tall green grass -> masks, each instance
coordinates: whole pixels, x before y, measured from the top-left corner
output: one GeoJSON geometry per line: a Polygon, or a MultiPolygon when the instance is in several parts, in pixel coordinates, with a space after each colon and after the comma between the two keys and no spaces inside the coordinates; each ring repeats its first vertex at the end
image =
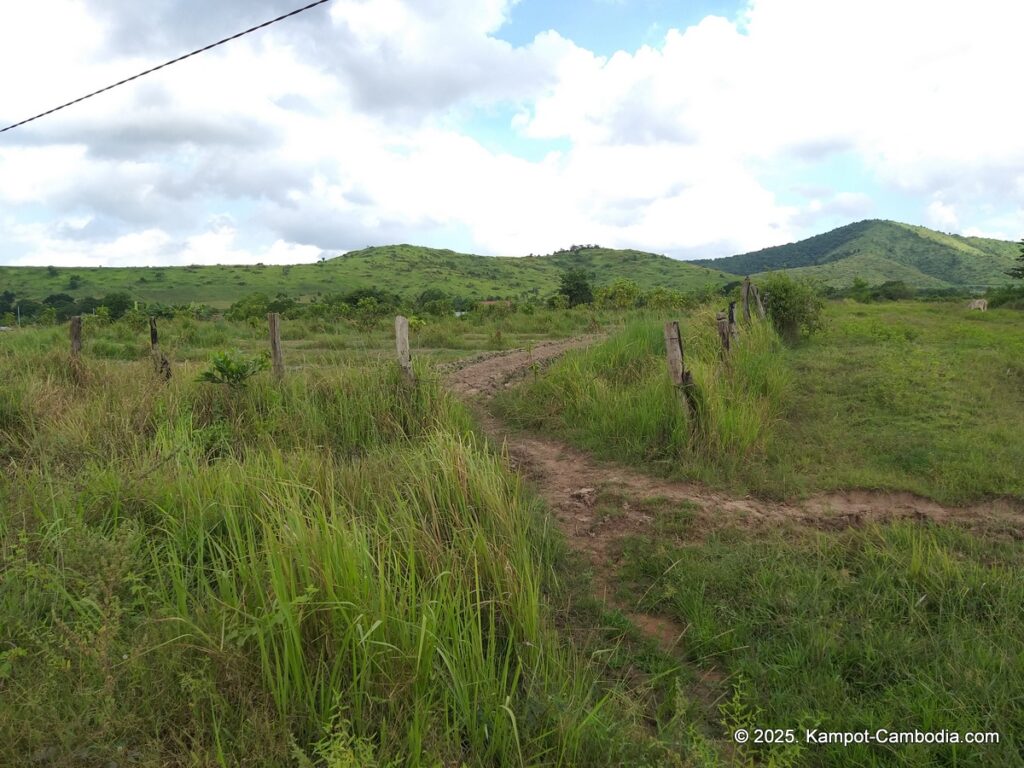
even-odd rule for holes
{"type": "Polygon", "coordinates": [[[794,729],[796,745],[749,744],[738,749],[741,763],[805,766],[1016,766],[1022,764],[1024,657],[1021,653],[1024,623],[1020,607],[1024,598],[1020,547],[1011,540],[990,540],[950,527],[903,523],[835,533],[810,533],[793,528],[771,534],[726,530],[700,542],[674,543],[639,538],[626,547],[623,575],[640,608],[671,616],[688,628],[680,648],[698,666],[715,669],[729,681],[729,694],[719,709],[724,727],[794,729]],[[847,732],[906,731],[999,732],[999,744],[822,745],[804,743],[804,729],[847,732]]]}
{"type": "Polygon", "coordinates": [[[682,328],[686,368],[693,373],[696,413],[690,414],[667,376],[662,322],[650,319],[635,320],[605,342],[572,352],[516,390],[499,396],[496,406],[505,417],[518,424],[562,433],[597,455],[638,463],[658,465],[666,470],[701,477],[728,477],[771,439],[790,385],[790,372],[780,357],[782,344],[768,323],[748,325],[728,356],[723,355],[714,325],[713,310],[705,308],[688,318],[682,328]]]}
{"type": "Polygon", "coordinates": [[[849,488],[909,491],[954,505],[998,496],[1024,500],[1024,443],[1018,427],[1024,407],[1024,330],[1015,311],[968,312],[962,303],[904,302],[870,305],[840,302],[828,305],[824,331],[795,346],[782,346],[767,324],[756,323],[744,332],[726,361],[719,353],[713,314],[703,310],[686,319],[683,329],[687,367],[693,371],[702,419],[689,423],[667,378],[660,323],[638,320],[601,344],[569,354],[519,389],[498,398],[499,411],[514,424],[554,432],[601,456],[743,492],[781,498],[849,488]]]}
{"type": "Polygon", "coordinates": [[[6,352],[0,413],[0,763],[187,765],[612,765],[642,760],[649,740],[593,667],[556,634],[545,596],[558,588],[558,546],[533,499],[471,432],[468,417],[421,365],[419,384],[410,389],[390,365],[293,370],[279,386],[263,375],[241,393],[194,381],[195,368],[179,366],[169,387],[158,383],[147,364],[85,359],[84,370],[72,376],[61,350],[40,348],[6,352]]]}

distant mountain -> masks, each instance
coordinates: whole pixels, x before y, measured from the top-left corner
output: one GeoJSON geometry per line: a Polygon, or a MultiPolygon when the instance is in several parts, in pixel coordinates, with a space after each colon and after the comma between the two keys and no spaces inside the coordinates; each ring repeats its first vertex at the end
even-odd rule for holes
{"type": "Polygon", "coordinates": [[[432,288],[452,296],[470,299],[546,297],[556,292],[564,269],[580,266],[592,273],[595,287],[622,277],[636,281],[644,290],[659,286],[688,292],[707,285],[720,286],[737,278],[719,271],[647,252],[598,248],[578,248],[548,256],[526,257],[490,257],[409,245],[392,245],[353,251],[319,264],[281,265],[97,268],[0,267],[0,292],[10,290],[20,298],[40,299],[63,292],[77,298],[126,290],[134,299],[172,304],[197,302],[223,308],[249,294],[261,292],[273,297],[280,292],[292,297],[311,297],[318,294],[343,293],[362,288],[380,288],[411,299],[432,288]]]}
{"type": "Polygon", "coordinates": [[[923,227],[884,220],[867,220],[852,224],[794,243],[723,258],[691,262],[710,268],[742,275],[755,275],[772,271],[786,270],[813,277],[835,287],[847,287],[858,277],[873,285],[892,280],[901,280],[910,286],[920,288],[980,288],[1007,283],[1006,273],[1019,253],[1019,244],[1008,241],[945,234],[923,227]]]}

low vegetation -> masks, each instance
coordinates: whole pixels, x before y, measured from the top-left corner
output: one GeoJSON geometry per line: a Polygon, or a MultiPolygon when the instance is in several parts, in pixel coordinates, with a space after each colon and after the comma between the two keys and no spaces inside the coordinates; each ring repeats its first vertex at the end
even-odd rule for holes
{"type": "Polygon", "coordinates": [[[391,366],[346,366],[292,373],[281,386],[259,375],[244,390],[210,386],[181,370],[166,388],[151,376],[147,363],[87,361],[85,376],[73,379],[59,350],[4,352],[0,440],[0,764],[19,764],[258,765],[611,765],[645,760],[647,739],[591,666],[558,637],[544,595],[557,588],[557,548],[534,500],[472,434],[467,416],[421,369],[420,385],[410,390],[391,366]]]}
{"type": "MultiPolygon", "coordinates": [[[[990,293],[991,312],[968,312],[964,302],[909,302],[894,289],[823,303],[806,282],[785,276],[761,285],[773,321],[747,323],[724,354],[714,316],[726,301],[717,287],[681,292],[621,277],[598,282],[586,262],[604,257],[585,246],[544,258],[584,260],[545,300],[473,304],[457,318],[454,290],[398,295],[367,287],[313,297],[245,292],[216,314],[192,304],[159,312],[160,344],[174,367],[169,384],[155,374],[149,357],[148,310],[122,297],[85,315],[81,361],[69,366],[66,326],[41,323],[0,335],[0,764],[138,765],[427,766],[1011,765],[1020,756],[1021,706],[1021,556],[1005,527],[974,521],[972,529],[913,522],[824,531],[792,521],[775,528],[698,522],[698,506],[629,498],[655,522],[617,546],[607,567],[618,601],[685,628],[673,655],[597,597],[540,500],[477,432],[469,412],[444,391],[435,363],[589,332],[606,336],[506,390],[493,405],[508,422],[560,436],[598,456],[741,494],[790,499],[830,490],[905,490],[945,502],[1024,501],[1024,442],[1018,432],[1024,400],[1024,336],[1014,287],[990,293]],[[756,725],[784,728],[998,731],[1003,740],[984,749],[733,744],[732,730],[756,725]],[[668,381],[662,325],[678,318],[693,386],[687,397],[668,381]],[[410,387],[393,364],[393,313],[408,312],[418,384],[410,387]],[[280,311],[287,375],[278,383],[265,371],[266,311],[280,311]]],[[[595,514],[616,513],[602,489],[595,514]]]]}
{"type": "Polygon", "coordinates": [[[541,376],[499,399],[500,413],[517,424],[558,434],[599,455],[640,465],[659,472],[745,492],[784,497],[845,488],[904,490],[954,504],[1002,496],[1024,498],[1024,443],[1017,428],[1024,403],[1024,330],[1016,313],[1008,311],[970,312],[962,304],[905,302],[863,305],[852,302],[828,305],[822,331],[796,346],[781,346],[773,333],[757,324],[744,331],[728,361],[721,355],[710,311],[697,312],[684,321],[686,357],[700,395],[707,400],[708,418],[698,441],[688,425],[685,410],[666,378],[660,321],[640,322],[604,343],[566,356],[541,376]]]}
{"type": "Polygon", "coordinates": [[[720,710],[728,728],[792,729],[793,743],[749,743],[738,748],[737,764],[792,766],[964,766],[1019,765],[1024,729],[1024,706],[1018,694],[1024,684],[1024,661],[1018,651],[1024,631],[1020,606],[1024,596],[1021,549],[1010,539],[976,536],[953,527],[904,523],[822,534],[793,526],[771,532],[728,529],[704,539],[698,536],[633,540],[625,548],[622,576],[631,600],[641,608],[669,616],[688,628],[680,650],[695,665],[730,680],[729,695],[720,710]],[[1000,741],[993,744],[806,744],[805,732],[876,732],[880,729],[893,732],[997,733],[1000,741]]]}
{"type": "Polygon", "coordinates": [[[781,356],[781,341],[769,324],[759,324],[741,338],[728,358],[721,353],[712,310],[704,307],[687,320],[683,329],[686,365],[693,375],[696,403],[691,413],[667,377],[662,322],[639,319],[606,341],[568,354],[544,373],[496,399],[496,406],[503,417],[521,425],[561,434],[595,454],[655,468],[667,474],[680,470],[691,477],[732,477],[771,440],[787,396],[791,378],[781,356]]]}

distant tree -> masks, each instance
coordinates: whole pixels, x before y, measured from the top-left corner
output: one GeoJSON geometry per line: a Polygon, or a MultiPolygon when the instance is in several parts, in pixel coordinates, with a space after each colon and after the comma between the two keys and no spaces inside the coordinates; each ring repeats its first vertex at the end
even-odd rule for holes
{"type": "Polygon", "coordinates": [[[609,285],[597,289],[594,293],[594,303],[602,308],[613,309],[629,309],[638,305],[642,292],[639,286],[633,281],[623,278],[618,278],[609,285]]]}
{"type": "Polygon", "coordinates": [[[862,278],[856,276],[849,290],[850,297],[865,304],[871,300],[871,292],[869,284],[862,278]]]}
{"type": "Polygon", "coordinates": [[[777,272],[769,275],[763,283],[764,302],[768,314],[779,333],[789,341],[796,341],[801,335],[808,336],[824,328],[822,315],[825,303],[817,285],[808,280],[777,272]]]}
{"type": "Polygon", "coordinates": [[[59,271],[56,267],[52,266],[47,266],[47,275],[52,278],[52,277],[56,277],[59,275],[59,271]]]}
{"type": "Polygon", "coordinates": [[[265,294],[259,292],[254,294],[250,294],[231,305],[226,313],[226,317],[231,320],[246,320],[252,318],[264,318],[269,311],[270,298],[265,294]]]}
{"type": "Polygon", "coordinates": [[[872,297],[881,300],[895,300],[908,299],[914,297],[914,291],[902,281],[887,281],[872,289],[872,297]]]}
{"type": "Polygon", "coordinates": [[[75,301],[73,297],[64,293],[48,295],[43,301],[44,305],[58,308],[68,304],[71,304],[75,301]]]}
{"type": "Polygon", "coordinates": [[[107,307],[111,320],[118,320],[134,303],[130,295],[124,292],[116,292],[103,297],[101,305],[107,307]]]}
{"type": "Polygon", "coordinates": [[[584,268],[571,268],[562,274],[558,293],[566,297],[569,306],[573,307],[582,304],[590,304],[593,300],[593,292],[589,275],[584,268]]]}
{"type": "Polygon", "coordinates": [[[1017,279],[1024,279],[1024,238],[1022,238],[1019,245],[1020,249],[1020,255],[1016,258],[1017,264],[1006,273],[1011,277],[1017,279]]]}
{"type": "Polygon", "coordinates": [[[82,278],[78,275],[71,275],[68,280],[67,287],[68,290],[76,290],[81,287],[82,283],[82,278]]]}

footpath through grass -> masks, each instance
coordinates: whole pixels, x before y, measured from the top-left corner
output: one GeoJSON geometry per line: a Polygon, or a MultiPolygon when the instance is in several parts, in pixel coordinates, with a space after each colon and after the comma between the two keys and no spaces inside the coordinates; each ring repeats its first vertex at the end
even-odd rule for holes
{"type": "Polygon", "coordinates": [[[522,426],[555,433],[603,457],[636,464],[656,473],[698,480],[733,491],[783,497],[850,488],[912,491],[949,504],[1002,496],[1024,499],[1024,361],[1024,318],[1013,309],[970,313],[960,304],[905,302],[864,305],[849,303],[829,305],[826,331],[792,348],[783,346],[764,323],[744,333],[727,361],[721,357],[710,311],[698,312],[684,320],[686,359],[704,407],[699,425],[690,424],[667,378],[660,318],[635,322],[605,343],[569,354],[542,375],[500,398],[497,405],[504,418],[522,426]]]}

